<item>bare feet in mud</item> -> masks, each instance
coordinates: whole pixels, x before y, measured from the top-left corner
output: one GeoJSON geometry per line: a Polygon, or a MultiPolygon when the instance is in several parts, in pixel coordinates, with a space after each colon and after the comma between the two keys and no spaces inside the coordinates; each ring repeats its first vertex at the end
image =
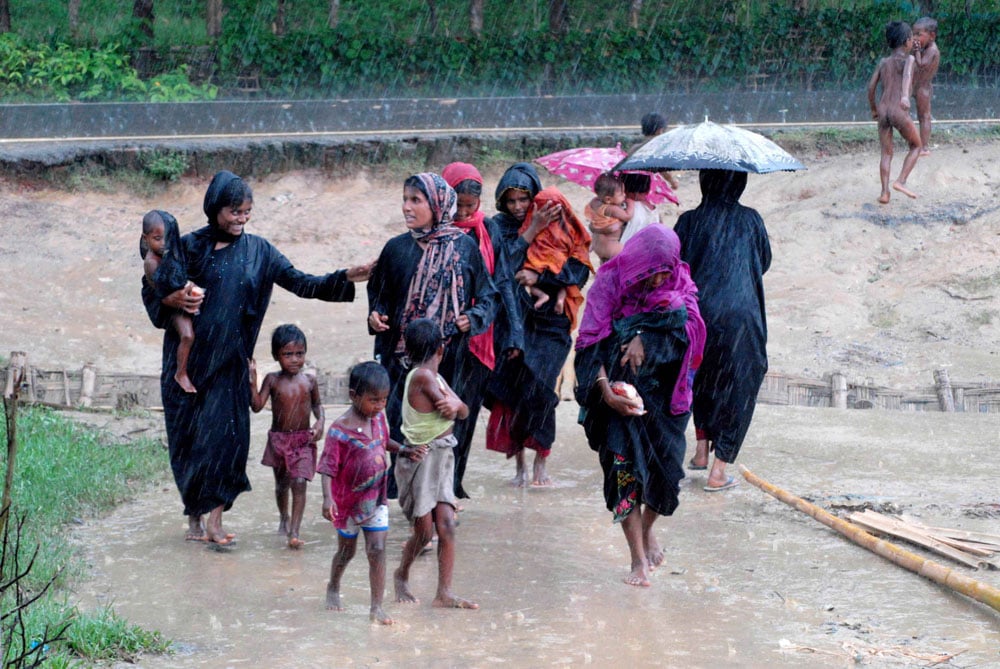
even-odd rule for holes
{"type": "Polygon", "coordinates": [[[468,609],[474,610],[479,608],[479,605],[475,602],[449,594],[437,595],[433,601],[432,606],[438,608],[445,608],[468,609]]]}
{"type": "Polygon", "coordinates": [[[544,487],[552,485],[552,478],[547,474],[546,467],[546,458],[536,456],[533,463],[533,475],[531,485],[537,487],[544,487]]]}
{"type": "Polygon", "coordinates": [[[185,541],[206,541],[207,539],[203,525],[202,525],[200,516],[193,516],[189,518],[189,526],[187,531],[185,534],[185,541]]]}
{"type": "Polygon", "coordinates": [[[661,548],[656,539],[650,536],[646,538],[645,543],[646,558],[650,571],[654,570],[663,564],[665,557],[665,551],[661,548]]]}
{"type": "Polygon", "coordinates": [[[325,608],[328,610],[341,611],[345,610],[341,603],[339,591],[333,589],[331,585],[328,585],[327,588],[325,608]]]}
{"type": "Polygon", "coordinates": [[[892,184],[892,188],[897,191],[902,193],[907,196],[913,199],[919,198],[917,194],[907,188],[903,183],[897,181],[892,184]]]}
{"type": "Polygon", "coordinates": [[[301,549],[306,543],[296,536],[291,536],[288,540],[288,548],[297,550],[301,549]]]}
{"type": "Polygon", "coordinates": [[[197,393],[196,389],[189,377],[185,374],[178,373],[174,375],[175,380],[182,388],[185,392],[190,393],[197,393]]]}
{"type": "Polygon", "coordinates": [[[920,150],[919,155],[920,157],[924,157],[932,155],[931,154],[931,152],[928,148],[924,148],[920,150]]]}
{"type": "Polygon", "coordinates": [[[383,625],[390,625],[394,624],[394,620],[384,612],[382,608],[377,606],[372,608],[370,611],[370,622],[377,622],[383,625]]]}
{"type": "Polygon", "coordinates": [[[888,204],[890,201],[890,193],[887,191],[882,193],[878,199],[879,204],[888,204]]]}
{"type": "Polygon", "coordinates": [[[510,480],[510,484],[514,487],[523,487],[527,486],[528,482],[523,449],[522,449],[515,455],[516,465],[516,475],[510,480]]]}
{"type": "Polygon", "coordinates": [[[649,574],[649,568],[645,559],[637,564],[633,564],[631,572],[624,580],[626,584],[639,587],[650,587],[649,574]]]}
{"type": "Polygon", "coordinates": [[[279,520],[279,524],[276,533],[282,535],[288,535],[289,531],[289,516],[281,516],[279,520]]]}
{"type": "Polygon", "coordinates": [[[394,574],[394,584],[396,601],[400,603],[419,603],[419,600],[410,592],[407,580],[401,577],[398,570],[394,574]]]}

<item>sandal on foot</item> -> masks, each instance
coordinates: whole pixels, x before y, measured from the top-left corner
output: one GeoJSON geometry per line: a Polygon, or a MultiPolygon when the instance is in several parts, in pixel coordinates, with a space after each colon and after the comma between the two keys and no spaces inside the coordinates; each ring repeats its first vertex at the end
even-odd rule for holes
{"type": "Polygon", "coordinates": [[[696,465],[693,458],[687,462],[687,468],[690,470],[707,470],[707,463],[704,465],[696,465]]]}
{"type": "Polygon", "coordinates": [[[717,486],[713,486],[707,485],[703,486],[703,490],[707,492],[716,492],[732,488],[738,486],[738,482],[733,476],[729,476],[724,484],[717,486]]]}

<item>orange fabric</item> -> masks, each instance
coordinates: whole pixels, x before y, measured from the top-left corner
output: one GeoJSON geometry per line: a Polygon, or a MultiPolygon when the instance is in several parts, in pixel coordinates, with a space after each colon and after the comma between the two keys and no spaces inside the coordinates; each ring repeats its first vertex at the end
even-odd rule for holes
{"type": "MultiPolygon", "coordinates": [[[[593,272],[590,256],[591,235],[573,211],[569,202],[557,188],[551,187],[539,192],[535,197],[531,208],[519,232],[523,234],[530,224],[533,213],[548,202],[553,201],[561,205],[562,209],[561,217],[549,225],[537,235],[527,250],[524,268],[539,272],[548,271],[557,275],[569,258],[575,258],[593,272]]],[[[579,287],[571,284],[567,289],[565,312],[570,321],[570,331],[576,328],[578,310],[584,301],[579,287]]]]}
{"type": "Polygon", "coordinates": [[[609,229],[615,224],[621,224],[623,223],[620,219],[604,214],[608,205],[601,205],[598,210],[594,210],[589,203],[585,206],[584,214],[585,218],[589,221],[592,227],[596,231],[601,231],[609,229]]]}

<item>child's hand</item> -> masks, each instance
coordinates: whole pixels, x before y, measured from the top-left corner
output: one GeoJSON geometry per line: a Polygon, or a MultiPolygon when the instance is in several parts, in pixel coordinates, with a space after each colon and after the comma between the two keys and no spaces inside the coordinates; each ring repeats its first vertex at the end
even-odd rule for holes
{"type": "Polygon", "coordinates": [[[323,436],[323,432],[324,424],[322,421],[318,421],[312,426],[311,430],[312,432],[311,441],[318,442],[323,436]]]}
{"type": "Polygon", "coordinates": [[[425,457],[429,450],[427,445],[413,446],[404,446],[403,454],[414,462],[420,462],[425,457]]]}
{"type": "Polygon", "coordinates": [[[905,111],[909,111],[911,105],[908,97],[905,97],[901,98],[900,103],[901,108],[905,111]]]}
{"type": "Polygon", "coordinates": [[[335,516],[337,511],[337,507],[335,502],[331,499],[329,500],[324,500],[322,507],[322,516],[327,520],[333,522],[335,516]]]}
{"type": "Polygon", "coordinates": [[[461,399],[454,395],[449,394],[435,402],[435,409],[445,418],[449,420],[454,419],[462,409],[463,403],[461,399]]]}
{"type": "Polygon", "coordinates": [[[256,386],[257,376],[257,371],[255,359],[251,358],[248,360],[249,376],[252,383],[256,386]]]}

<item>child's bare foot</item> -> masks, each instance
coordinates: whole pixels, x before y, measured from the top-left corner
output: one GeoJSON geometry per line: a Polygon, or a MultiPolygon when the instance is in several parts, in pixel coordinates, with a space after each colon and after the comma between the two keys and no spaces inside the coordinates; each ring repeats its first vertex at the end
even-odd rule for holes
{"type": "Polygon", "coordinates": [[[335,590],[328,584],[326,598],[326,609],[329,610],[341,611],[345,610],[341,603],[339,591],[335,590]]]}
{"type": "Polygon", "coordinates": [[[565,299],[560,298],[556,301],[554,305],[553,310],[556,314],[563,314],[565,310],[565,299]]]}
{"type": "Polygon", "coordinates": [[[216,531],[208,530],[206,532],[206,541],[222,546],[229,545],[235,541],[235,535],[226,533],[220,530],[216,531]]]}
{"type": "Polygon", "coordinates": [[[533,290],[532,295],[536,297],[536,300],[534,304],[534,308],[538,309],[548,302],[550,299],[549,295],[543,291],[539,291],[535,292],[533,290]]]}
{"type": "Polygon", "coordinates": [[[879,204],[888,204],[890,201],[890,193],[887,191],[882,193],[878,199],[879,204]]]}
{"type": "Polygon", "coordinates": [[[897,181],[892,184],[892,188],[898,191],[911,198],[915,199],[919,196],[917,194],[907,188],[903,183],[897,181]]]}
{"type": "Polygon", "coordinates": [[[476,609],[480,606],[474,602],[449,594],[435,596],[432,606],[439,608],[476,609]]]}
{"type": "Polygon", "coordinates": [[[181,372],[177,372],[174,377],[176,382],[180,385],[185,392],[190,393],[197,393],[196,389],[189,377],[181,372]]]}
{"type": "Polygon", "coordinates": [[[299,538],[294,536],[288,538],[288,547],[291,549],[301,549],[306,543],[299,538]]]}
{"type": "Polygon", "coordinates": [[[277,534],[288,535],[289,531],[289,517],[285,516],[280,518],[279,525],[277,529],[277,534]]]}
{"type": "Polygon", "coordinates": [[[419,600],[413,595],[409,589],[407,580],[401,577],[398,570],[394,572],[394,582],[396,601],[400,603],[419,603],[419,600]]]}
{"type": "Polygon", "coordinates": [[[516,475],[510,480],[510,484],[515,487],[524,487],[528,484],[528,480],[524,458],[524,452],[522,448],[515,456],[516,462],[516,475]]]}
{"type": "Polygon", "coordinates": [[[386,614],[380,606],[375,606],[370,611],[370,621],[379,623],[383,625],[390,625],[394,624],[394,620],[386,614]]]}
{"type": "Polygon", "coordinates": [[[624,580],[626,584],[639,587],[650,587],[648,564],[644,558],[639,564],[634,564],[630,573],[624,580]]]}
{"type": "Polygon", "coordinates": [[[552,478],[547,474],[546,467],[546,458],[536,457],[533,463],[533,471],[532,486],[541,487],[552,485],[552,478]]]}
{"type": "Polygon", "coordinates": [[[920,150],[919,155],[922,157],[929,156],[931,155],[931,151],[929,149],[925,148],[920,150]]]}

